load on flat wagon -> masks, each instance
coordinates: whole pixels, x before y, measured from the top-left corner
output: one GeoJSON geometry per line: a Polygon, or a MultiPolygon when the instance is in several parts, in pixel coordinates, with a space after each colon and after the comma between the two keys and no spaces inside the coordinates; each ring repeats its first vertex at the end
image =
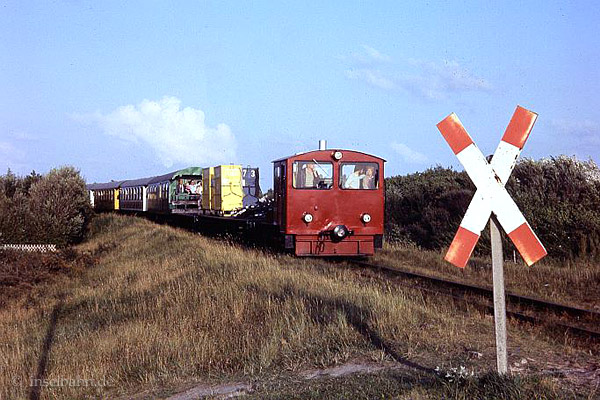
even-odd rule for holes
{"type": "Polygon", "coordinates": [[[87,185],[91,203],[96,211],[116,210],[161,215],[181,215],[192,218],[200,226],[230,228],[263,238],[268,237],[270,242],[299,256],[371,256],[376,249],[382,247],[384,230],[384,159],[357,151],[337,149],[329,150],[323,148],[275,160],[273,198],[263,197],[260,190],[258,169],[234,164],[203,168],[191,167],[155,177],[87,185]]]}

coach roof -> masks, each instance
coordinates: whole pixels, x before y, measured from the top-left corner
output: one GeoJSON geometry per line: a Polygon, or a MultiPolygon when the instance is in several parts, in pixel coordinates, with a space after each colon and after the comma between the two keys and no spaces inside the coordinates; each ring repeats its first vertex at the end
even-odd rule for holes
{"type": "Polygon", "coordinates": [[[143,178],[131,180],[124,181],[121,187],[132,187],[143,186],[147,186],[154,177],[150,177],[152,178],[143,178]]]}
{"type": "Polygon", "coordinates": [[[105,183],[95,183],[86,185],[87,190],[116,189],[120,187],[127,187],[146,186],[150,184],[168,181],[171,181],[179,177],[194,176],[202,177],[202,167],[189,167],[184,169],[179,170],[158,176],[143,178],[127,180],[113,181],[105,183]]]}
{"type": "Polygon", "coordinates": [[[103,183],[95,183],[86,185],[87,190],[100,190],[111,189],[115,189],[119,188],[122,184],[122,183],[126,181],[120,180],[122,181],[114,181],[103,183]]]}

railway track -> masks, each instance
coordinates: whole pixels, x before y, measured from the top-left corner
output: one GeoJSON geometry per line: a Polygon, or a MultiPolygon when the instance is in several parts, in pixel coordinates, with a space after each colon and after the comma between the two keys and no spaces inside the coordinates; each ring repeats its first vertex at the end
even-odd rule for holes
{"type": "MultiPolygon", "coordinates": [[[[569,334],[575,337],[600,344],[600,331],[596,328],[600,326],[600,312],[547,301],[527,296],[518,295],[506,290],[507,312],[507,317],[520,321],[543,326],[553,330],[569,334]]],[[[483,311],[493,314],[493,306],[491,301],[493,297],[492,289],[484,286],[468,284],[452,280],[434,277],[424,274],[399,269],[392,267],[360,261],[353,261],[352,264],[363,268],[367,268],[405,279],[416,280],[422,283],[418,288],[426,292],[448,296],[457,301],[465,302],[475,306],[483,311]],[[483,297],[489,301],[484,304],[476,299],[483,297]]]]}

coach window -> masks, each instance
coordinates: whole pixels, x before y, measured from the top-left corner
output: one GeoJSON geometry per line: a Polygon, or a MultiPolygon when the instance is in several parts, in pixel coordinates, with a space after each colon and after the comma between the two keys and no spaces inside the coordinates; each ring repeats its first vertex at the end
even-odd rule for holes
{"type": "Polygon", "coordinates": [[[379,188],[379,169],[377,163],[371,163],[360,162],[356,163],[342,163],[340,167],[340,180],[339,184],[341,189],[351,189],[374,190],[379,188]]]}
{"type": "Polygon", "coordinates": [[[333,165],[329,162],[318,162],[315,160],[310,161],[298,161],[294,162],[292,176],[294,188],[303,189],[331,189],[333,182],[333,165]]]}

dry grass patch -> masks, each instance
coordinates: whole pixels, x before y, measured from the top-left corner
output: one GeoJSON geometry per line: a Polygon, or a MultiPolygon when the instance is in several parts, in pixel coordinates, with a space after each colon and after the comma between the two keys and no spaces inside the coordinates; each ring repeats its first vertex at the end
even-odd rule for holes
{"type": "Polygon", "coordinates": [[[26,303],[34,299],[36,290],[45,283],[58,281],[71,278],[78,275],[86,268],[93,266],[96,259],[90,254],[83,255],[71,249],[65,249],[56,253],[44,253],[0,250],[0,308],[5,307],[9,301],[14,304],[16,300],[26,303]]]}
{"type": "MultiPolygon", "coordinates": [[[[468,315],[441,299],[424,299],[419,292],[359,276],[349,269],[337,269],[324,261],[300,259],[243,248],[137,218],[103,214],[94,220],[91,240],[77,247],[80,253],[100,253],[97,265],[73,280],[47,285],[36,305],[26,307],[16,301],[0,310],[0,398],[27,398],[31,393],[30,380],[40,376],[52,382],[64,378],[81,378],[103,383],[94,387],[44,387],[40,392],[42,399],[81,398],[86,395],[112,397],[199,381],[216,382],[240,378],[258,380],[282,373],[296,373],[307,368],[335,365],[352,359],[391,360],[422,369],[463,365],[478,371],[492,369],[494,364],[492,319],[476,314],[468,315]],[[481,359],[472,359],[473,351],[483,354],[481,359]]],[[[515,357],[544,354],[586,358],[581,351],[515,330],[509,340],[515,357]]]]}

